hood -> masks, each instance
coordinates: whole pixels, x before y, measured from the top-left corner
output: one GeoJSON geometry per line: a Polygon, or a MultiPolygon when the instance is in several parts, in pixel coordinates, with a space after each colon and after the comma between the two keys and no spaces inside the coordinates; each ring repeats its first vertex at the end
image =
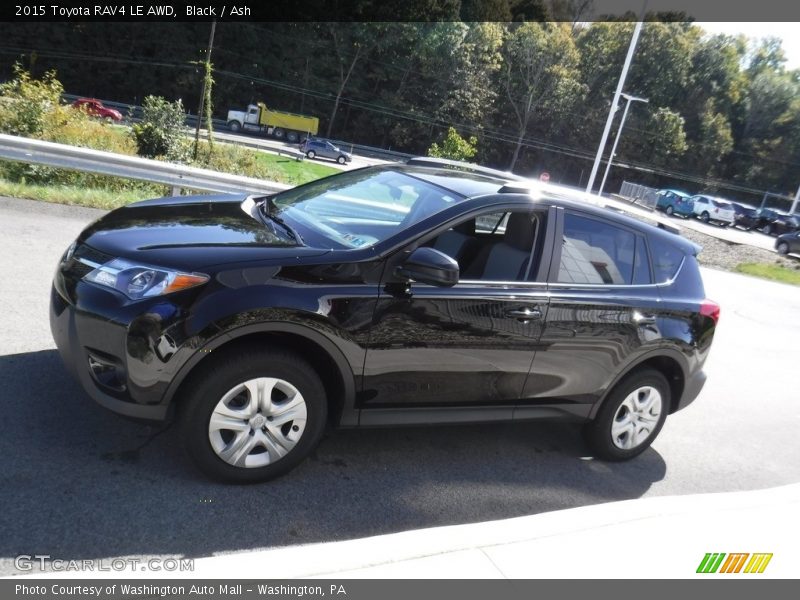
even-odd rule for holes
{"type": "Polygon", "coordinates": [[[222,263],[293,260],[301,257],[326,254],[327,250],[299,245],[293,240],[285,236],[279,226],[275,229],[241,208],[248,195],[225,194],[213,196],[168,197],[134,203],[109,213],[85,229],[77,240],[105,254],[160,266],[167,266],[187,270],[196,270],[222,263]]]}

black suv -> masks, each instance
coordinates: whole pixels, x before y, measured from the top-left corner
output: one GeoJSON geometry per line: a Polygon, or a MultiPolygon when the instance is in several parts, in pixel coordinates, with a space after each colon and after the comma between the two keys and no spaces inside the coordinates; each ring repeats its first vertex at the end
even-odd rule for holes
{"type": "Polygon", "coordinates": [[[566,418],[585,423],[586,438],[594,455],[611,460],[629,459],[648,448],[669,415],[693,401],[706,381],[702,370],[715,330],[720,307],[706,299],[696,257],[699,247],[679,236],[591,203],[578,192],[464,164],[413,158],[410,162],[349,171],[266,197],[226,195],[164,198],[140,202],[112,211],[85,229],[62,257],[56,273],[51,298],[51,328],[63,359],[88,392],[100,405],[133,418],[163,420],[176,415],[188,454],[207,475],[230,481],[262,481],[289,471],[313,450],[328,424],[344,427],[566,418]]]}

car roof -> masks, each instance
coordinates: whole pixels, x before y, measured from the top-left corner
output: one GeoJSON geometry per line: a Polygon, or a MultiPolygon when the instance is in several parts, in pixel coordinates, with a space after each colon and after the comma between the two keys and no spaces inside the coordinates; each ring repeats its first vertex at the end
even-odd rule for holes
{"type": "Polygon", "coordinates": [[[659,190],[661,191],[670,192],[683,197],[690,197],[690,194],[686,192],[679,190],[670,188],[666,188],[666,189],[659,190]]]}

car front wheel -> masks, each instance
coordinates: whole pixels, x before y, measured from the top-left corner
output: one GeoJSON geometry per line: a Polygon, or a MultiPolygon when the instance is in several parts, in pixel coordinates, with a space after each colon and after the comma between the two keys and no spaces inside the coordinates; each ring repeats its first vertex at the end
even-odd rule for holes
{"type": "Polygon", "coordinates": [[[346,163],[346,158],[343,156],[339,156],[337,159],[338,164],[342,165],[346,163]]]}
{"type": "Polygon", "coordinates": [[[309,150],[306,154],[306,156],[310,159],[314,159],[316,155],[315,151],[311,150],[309,150]]]}
{"type": "Polygon", "coordinates": [[[316,447],[323,433],[327,416],[325,389],[318,375],[310,365],[294,354],[277,351],[264,352],[253,347],[247,351],[231,354],[215,361],[190,383],[180,405],[183,445],[188,454],[203,473],[215,479],[237,483],[250,483],[266,481],[284,474],[296,466],[316,447]]]}
{"type": "Polygon", "coordinates": [[[773,231],[773,226],[770,224],[768,224],[764,226],[763,230],[762,230],[764,234],[769,235],[771,235],[773,231]]]}
{"type": "Polygon", "coordinates": [[[789,245],[785,242],[780,242],[777,246],[777,252],[780,254],[785,255],[789,253],[789,245]]]}
{"type": "Polygon", "coordinates": [[[668,207],[667,205],[666,211],[665,211],[668,216],[673,216],[674,210],[672,206],[670,204],[668,207]]]}
{"type": "Polygon", "coordinates": [[[671,398],[669,385],[663,375],[657,371],[649,368],[639,370],[626,377],[613,388],[595,419],[585,426],[584,434],[590,448],[596,457],[612,461],[618,461],[630,459],[640,454],[650,446],[662,428],[669,410],[671,398]]]}

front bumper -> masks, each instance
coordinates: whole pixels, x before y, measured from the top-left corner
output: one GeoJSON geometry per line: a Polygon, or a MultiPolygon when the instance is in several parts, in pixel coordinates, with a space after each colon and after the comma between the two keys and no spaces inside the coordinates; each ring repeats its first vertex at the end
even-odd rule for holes
{"type": "Polygon", "coordinates": [[[161,396],[158,389],[143,389],[131,380],[126,353],[127,326],[79,310],[73,305],[66,301],[54,286],[51,291],[50,314],[51,332],[62,359],[68,369],[89,395],[100,405],[116,413],[136,419],[163,421],[169,417],[169,406],[160,402],[161,396]],[[113,379],[104,383],[96,374],[99,359],[107,365],[115,365],[119,372],[112,373],[113,379]],[[95,366],[94,372],[91,365],[95,366]]]}

